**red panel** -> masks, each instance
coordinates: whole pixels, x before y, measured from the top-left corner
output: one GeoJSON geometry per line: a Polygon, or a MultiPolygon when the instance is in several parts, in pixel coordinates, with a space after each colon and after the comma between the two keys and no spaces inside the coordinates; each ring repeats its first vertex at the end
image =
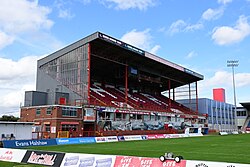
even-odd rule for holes
{"type": "Polygon", "coordinates": [[[61,124],[67,124],[74,125],[78,125],[80,123],[78,122],[61,122],[61,124]]]}
{"type": "Polygon", "coordinates": [[[66,98],[59,98],[59,104],[61,105],[65,105],[66,103],[66,98]]]}
{"type": "Polygon", "coordinates": [[[221,88],[216,88],[218,89],[213,89],[213,99],[217,101],[224,102],[225,102],[225,89],[221,88]]]}

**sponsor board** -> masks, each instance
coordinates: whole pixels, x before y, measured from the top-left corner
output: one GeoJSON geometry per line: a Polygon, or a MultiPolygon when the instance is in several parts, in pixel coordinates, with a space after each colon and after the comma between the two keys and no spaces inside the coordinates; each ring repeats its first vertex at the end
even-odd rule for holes
{"type": "Polygon", "coordinates": [[[181,138],[188,137],[186,134],[169,134],[169,138],[181,138]]]}
{"type": "Polygon", "coordinates": [[[142,139],[141,135],[131,135],[127,136],[124,136],[125,141],[129,141],[138,140],[142,140],[142,139]]]}
{"type": "Polygon", "coordinates": [[[109,142],[114,142],[118,141],[118,140],[117,136],[111,136],[107,137],[95,137],[96,143],[109,142]]]}
{"type": "Polygon", "coordinates": [[[179,163],[177,163],[173,160],[168,160],[164,162],[162,162],[157,158],[151,158],[141,157],[123,156],[116,156],[116,158],[115,162],[114,167],[186,167],[186,162],[187,161],[183,160],[179,163]]]}
{"type": "Polygon", "coordinates": [[[27,150],[13,149],[0,148],[0,161],[16,162],[20,162],[19,163],[23,160],[22,159],[24,156],[27,150]]]}
{"type": "Polygon", "coordinates": [[[239,134],[239,132],[237,131],[233,131],[232,134],[239,134]]]}
{"type": "Polygon", "coordinates": [[[80,144],[91,143],[95,143],[95,137],[83,137],[81,138],[60,138],[56,139],[57,145],[70,144],[80,144]]]}
{"type": "Polygon", "coordinates": [[[142,140],[148,140],[148,135],[143,135],[141,136],[142,140]]]}
{"type": "Polygon", "coordinates": [[[39,140],[7,140],[3,141],[3,144],[4,148],[18,148],[22,147],[37,146],[42,146],[57,145],[56,140],[54,139],[43,139],[39,140]]]}
{"type": "Polygon", "coordinates": [[[108,142],[106,140],[106,137],[95,137],[96,143],[108,142]]]}
{"type": "Polygon", "coordinates": [[[165,134],[151,134],[153,135],[148,135],[148,139],[160,139],[165,138],[165,134]]]}
{"type": "Polygon", "coordinates": [[[250,165],[248,164],[243,164],[231,163],[219,162],[203,161],[197,161],[187,160],[186,165],[188,167],[250,167],[250,165]]]}
{"type": "Polygon", "coordinates": [[[61,167],[98,167],[113,167],[114,165],[115,160],[115,156],[111,155],[105,155],[87,154],[82,154],[70,153],[66,153],[63,160],[62,159],[61,167]]]}
{"type": "Polygon", "coordinates": [[[118,137],[116,136],[109,136],[107,137],[95,137],[95,139],[96,143],[109,142],[117,142],[118,141],[118,137]]]}
{"type": "Polygon", "coordinates": [[[125,140],[124,136],[118,136],[118,141],[125,141],[125,140]]]}
{"type": "Polygon", "coordinates": [[[50,152],[38,151],[30,151],[28,150],[25,155],[21,162],[24,163],[37,164],[51,166],[60,166],[61,163],[64,157],[65,153],[50,152]]]}
{"type": "Polygon", "coordinates": [[[118,137],[116,136],[109,136],[107,137],[106,138],[107,142],[117,142],[118,141],[118,137]]]}
{"type": "Polygon", "coordinates": [[[191,137],[199,137],[204,135],[200,133],[199,133],[189,133],[188,136],[191,137]]]}
{"type": "Polygon", "coordinates": [[[220,135],[228,135],[228,133],[226,132],[219,132],[220,135]]]}

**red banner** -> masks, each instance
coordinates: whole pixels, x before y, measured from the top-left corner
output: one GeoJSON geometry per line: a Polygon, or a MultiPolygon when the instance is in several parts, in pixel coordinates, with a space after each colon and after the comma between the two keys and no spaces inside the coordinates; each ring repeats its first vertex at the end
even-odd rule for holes
{"type": "Polygon", "coordinates": [[[164,162],[162,162],[158,159],[160,158],[151,158],[141,157],[123,156],[116,156],[116,158],[115,162],[114,167],[186,167],[186,162],[187,161],[183,160],[179,163],[177,163],[173,160],[167,160],[164,162]]]}
{"type": "Polygon", "coordinates": [[[165,138],[165,134],[148,134],[148,139],[160,139],[165,138]]]}

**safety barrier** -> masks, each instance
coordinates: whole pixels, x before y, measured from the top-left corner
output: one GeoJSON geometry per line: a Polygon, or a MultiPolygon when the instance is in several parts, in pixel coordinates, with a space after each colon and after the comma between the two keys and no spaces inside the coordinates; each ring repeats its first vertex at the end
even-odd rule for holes
{"type": "Polygon", "coordinates": [[[110,155],[90,154],[70,153],[52,152],[44,151],[28,150],[12,149],[0,148],[0,161],[15,162],[19,163],[36,164],[44,165],[48,166],[65,167],[73,167],[77,166],[81,167],[85,166],[92,167],[104,167],[102,166],[111,167],[131,167],[129,166],[138,167],[250,167],[250,165],[248,164],[229,163],[221,162],[204,161],[182,160],[179,163],[173,160],[166,160],[163,162],[158,159],[160,158],[140,157],[130,156],[110,155]]]}
{"type": "MultiPolygon", "coordinates": [[[[3,147],[6,148],[17,148],[33,146],[48,146],[55,145],[76,144],[82,144],[93,143],[114,142],[122,141],[143,140],[159,139],[168,138],[177,138],[190,137],[194,137],[203,136],[203,134],[201,133],[187,133],[183,134],[158,134],[138,135],[129,135],[113,136],[93,137],[89,137],[69,138],[61,138],[51,139],[31,140],[10,140],[2,141],[3,143],[3,147]]],[[[229,133],[222,132],[219,134],[223,135],[227,135],[229,133]]],[[[239,134],[235,132],[230,134],[239,134]]]]}
{"type": "Polygon", "coordinates": [[[2,141],[3,143],[3,147],[6,148],[19,148],[23,147],[36,146],[46,146],[57,145],[56,140],[57,139],[42,139],[40,140],[8,140],[2,141]]]}

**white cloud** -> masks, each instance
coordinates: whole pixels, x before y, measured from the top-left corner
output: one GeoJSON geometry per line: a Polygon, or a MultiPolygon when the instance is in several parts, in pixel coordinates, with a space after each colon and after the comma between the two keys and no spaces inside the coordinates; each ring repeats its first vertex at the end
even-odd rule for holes
{"type": "Polygon", "coordinates": [[[36,31],[42,29],[50,29],[54,22],[47,18],[49,13],[50,13],[50,9],[46,7],[42,6],[38,4],[38,1],[18,0],[19,1],[13,0],[1,0],[0,3],[0,28],[4,31],[10,33],[16,33],[23,32],[36,31]]]}
{"type": "Polygon", "coordinates": [[[76,0],[84,4],[85,5],[90,3],[92,1],[90,0],[76,0]]]}
{"type": "MultiPolygon", "coordinates": [[[[206,79],[205,84],[207,86],[221,86],[219,85],[226,87],[232,87],[232,74],[231,72],[223,71],[217,71],[214,75],[213,77],[209,78],[206,79]]],[[[250,73],[235,73],[235,82],[236,88],[244,87],[246,86],[250,86],[250,73]]]]}
{"type": "Polygon", "coordinates": [[[189,59],[190,59],[198,55],[197,54],[195,51],[191,51],[191,53],[190,51],[186,57],[184,58],[189,59]]]}
{"type": "MultiPolygon", "coordinates": [[[[70,19],[74,17],[74,14],[72,14],[71,9],[71,5],[73,1],[60,0],[56,0],[54,3],[55,6],[58,11],[58,17],[61,18],[66,19],[70,19]]],[[[85,4],[90,3],[90,1],[83,0],[79,0],[80,3],[85,4]]]]}
{"type": "Polygon", "coordinates": [[[53,25],[53,21],[49,19],[48,18],[48,14],[50,13],[50,9],[46,7],[42,6],[38,4],[38,1],[18,0],[19,1],[13,0],[1,0],[0,3],[0,49],[1,49],[13,43],[21,36],[26,37],[30,34],[35,35],[33,34],[38,33],[49,30],[53,25]]]}
{"type": "Polygon", "coordinates": [[[221,45],[226,45],[236,43],[241,41],[245,38],[250,35],[250,26],[248,22],[247,17],[243,16],[240,16],[235,26],[234,27],[224,26],[215,28],[213,32],[212,38],[216,44],[221,45]]]}
{"type": "Polygon", "coordinates": [[[187,25],[187,23],[185,21],[181,20],[177,20],[176,22],[172,23],[168,31],[171,35],[172,34],[178,33],[183,31],[187,25]]]}
{"type": "Polygon", "coordinates": [[[13,43],[14,39],[14,37],[12,36],[10,36],[5,33],[0,31],[0,49],[4,48],[4,47],[13,43]]]}
{"type": "Polygon", "coordinates": [[[231,3],[233,1],[231,0],[218,0],[216,1],[220,4],[224,4],[224,5],[228,3],[231,3]]]}
{"type": "Polygon", "coordinates": [[[19,112],[20,103],[24,104],[23,103],[24,99],[24,92],[26,91],[35,90],[35,84],[36,68],[37,60],[41,58],[42,57],[34,56],[28,56],[22,58],[17,61],[11,60],[13,59],[0,58],[0,62],[1,66],[0,71],[0,97],[1,101],[0,106],[0,115],[17,113],[19,112]]]}
{"type": "Polygon", "coordinates": [[[59,16],[60,18],[69,19],[73,18],[74,16],[69,9],[59,9],[59,16]]]}
{"type": "MultiPolygon", "coordinates": [[[[232,78],[232,74],[231,72],[223,71],[216,71],[213,77],[208,78],[204,78],[206,79],[200,82],[199,83],[199,91],[202,97],[208,97],[209,95],[212,96],[212,89],[215,88],[224,88],[226,91],[228,96],[233,94],[232,78]]],[[[235,81],[236,89],[240,90],[240,88],[250,88],[250,73],[235,73],[235,81]]],[[[239,94],[243,94],[245,92],[236,92],[239,94]]],[[[226,101],[232,103],[232,97],[231,100],[228,100],[226,101]]],[[[242,99],[240,96],[237,98],[242,99]]]]}
{"type": "Polygon", "coordinates": [[[212,9],[210,8],[206,10],[202,15],[202,19],[207,20],[215,20],[219,18],[223,15],[224,11],[224,9],[222,8],[216,9],[212,9]]]}
{"type": "Polygon", "coordinates": [[[36,68],[36,63],[37,57],[35,56],[30,56],[28,57],[24,57],[17,61],[13,61],[12,59],[0,58],[0,62],[1,66],[0,71],[0,81],[11,80],[14,78],[20,78],[30,76],[35,74],[34,72],[34,68],[36,68]]]}
{"type": "Polygon", "coordinates": [[[197,23],[195,24],[191,24],[185,27],[184,32],[188,32],[198,30],[203,28],[203,24],[201,23],[197,23]]]}
{"type": "Polygon", "coordinates": [[[152,42],[152,37],[150,33],[150,29],[147,29],[143,31],[138,31],[135,29],[133,29],[133,30],[127,33],[122,36],[121,40],[129,44],[133,45],[137,47],[145,50],[154,52],[154,55],[160,48],[160,46],[158,45],[152,46],[153,40],[152,42]]]}
{"type": "Polygon", "coordinates": [[[168,34],[172,35],[176,33],[184,32],[188,32],[198,30],[203,28],[203,24],[202,23],[190,24],[182,20],[177,20],[177,21],[172,23],[167,32],[168,32],[168,34]]]}
{"type": "Polygon", "coordinates": [[[102,3],[106,6],[110,8],[114,8],[113,7],[116,9],[121,10],[134,9],[138,8],[140,10],[148,10],[146,9],[155,5],[156,0],[101,0],[102,3]]]}

